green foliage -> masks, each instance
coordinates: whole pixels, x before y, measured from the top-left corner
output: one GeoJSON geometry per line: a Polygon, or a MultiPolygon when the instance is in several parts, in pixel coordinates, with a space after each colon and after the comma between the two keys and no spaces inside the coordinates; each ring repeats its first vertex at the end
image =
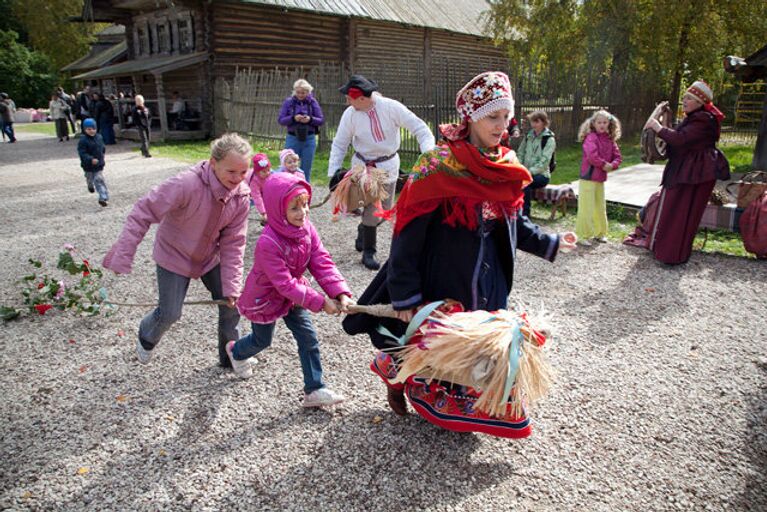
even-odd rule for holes
{"type": "MultiPolygon", "coordinates": [[[[104,312],[108,315],[110,311],[106,302],[107,297],[106,290],[99,285],[103,274],[102,270],[92,266],[86,259],[75,258],[76,249],[68,244],[59,255],[56,268],[75,278],[70,280],[51,275],[45,271],[43,261],[29,258],[28,263],[32,268],[32,272],[21,277],[19,281],[23,303],[29,313],[43,315],[51,309],[70,310],[83,315],[94,315],[104,312]]],[[[5,305],[0,307],[0,316],[5,321],[20,318],[25,308],[5,305]]]]}
{"type": "Polygon", "coordinates": [[[42,53],[30,50],[18,42],[18,36],[17,32],[0,30],[0,90],[9,94],[18,107],[37,107],[47,105],[57,80],[55,73],[48,58],[42,53]]]}
{"type": "Polygon", "coordinates": [[[653,89],[675,102],[673,92],[702,77],[720,94],[733,87],[734,79],[723,71],[722,58],[730,53],[745,57],[763,46],[767,25],[767,2],[742,2],[711,0],[681,0],[677,2],[658,0],[559,0],[499,0],[491,3],[488,27],[495,38],[507,46],[512,61],[532,65],[535,70],[557,70],[572,90],[584,76],[601,77],[614,94],[653,89]]]}
{"type": "Polygon", "coordinates": [[[28,35],[30,47],[49,57],[55,69],[58,70],[87,53],[95,31],[99,30],[105,25],[89,23],[70,23],[67,18],[81,15],[83,4],[82,0],[10,0],[13,15],[25,29],[28,35]]]}

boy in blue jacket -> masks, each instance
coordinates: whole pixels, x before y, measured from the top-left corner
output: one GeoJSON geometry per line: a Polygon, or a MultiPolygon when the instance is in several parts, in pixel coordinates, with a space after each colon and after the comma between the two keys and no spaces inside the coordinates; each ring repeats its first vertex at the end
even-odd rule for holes
{"type": "Polygon", "coordinates": [[[105,145],[101,135],[96,133],[97,129],[95,120],[91,118],[87,118],[81,123],[84,131],[79,140],[77,149],[81,162],[81,166],[84,171],[88,189],[90,193],[98,192],[99,198],[98,202],[103,208],[108,205],[109,196],[107,187],[103,175],[103,171],[105,164],[105,145]]]}

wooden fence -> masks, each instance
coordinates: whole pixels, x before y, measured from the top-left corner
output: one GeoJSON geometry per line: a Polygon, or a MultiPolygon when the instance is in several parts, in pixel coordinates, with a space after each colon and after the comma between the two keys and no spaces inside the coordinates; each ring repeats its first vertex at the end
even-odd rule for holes
{"type": "MultiPolygon", "coordinates": [[[[320,149],[329,149],[341,116],[346,107],[344,96],[338,92],[338,87],[347,81],[350,71],[333,62],[321,62],[310,68],[274,69],[266,70],[238,69],[233,80],[217,79],[214,90],[214,128],[216,135],[231,130],[281,145],[287,132],[276,120],[283,101],[292,93],[292,83],[299,78],[306,78],[314,87],[313,94],[321,105],[325,118],[318,143],[320,149]]],[[[657,92],[647,91],[627,97],[607,93],[610,85],[599,81],[581,81],[582,85],[563,90],[561,77],[548,77],[519,70],[511,73],[516,103],[515,114],[520,121],[533,110],[545,110],[551,119],[551,127],[563,145],[575,141],[579,124],[595,110],[606,108],[622,120],[624,135],[639,132],[656,102],[657,92]]],[[[490,69],[499,69],[508,72],[505,62],[491,59],[454,60],[444,59],[430,63],[434,71],[430,77],[424,77],[423,63],[403,57],[397,66],[378,67],[374,64],[353,71],[377,80],[382,94],[402,102],[429,125],[435,133],[439,124],[458,121],[454,104],[456,92],[475,75],[490,69]]],[[[401,152],[411,158],[417,156],[419,150],[417,140],[403,129],[401,152]]]]}

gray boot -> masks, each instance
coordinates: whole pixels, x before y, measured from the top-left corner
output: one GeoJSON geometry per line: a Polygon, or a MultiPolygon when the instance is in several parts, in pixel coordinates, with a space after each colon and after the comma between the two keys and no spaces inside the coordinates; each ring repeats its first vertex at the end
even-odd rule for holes
{"type": "Polygon", "coordinates": [[[362,238],[363,246],[362,264],[370,270],[378,270],[380,266],[379,262],[375,259],[376,249],[376,243],[377,227],[373,226],[363,226],[362,228],[363,240],[362,238]]]}
{"type": "Polygon", "coordinates": [[[358,231],[356,240],[355,241],[355,247],[356,251],[361,252],[362,252],[363,248],[363,227],[364,227],[362,223],[359,223],[357,231],[358,231]]]}

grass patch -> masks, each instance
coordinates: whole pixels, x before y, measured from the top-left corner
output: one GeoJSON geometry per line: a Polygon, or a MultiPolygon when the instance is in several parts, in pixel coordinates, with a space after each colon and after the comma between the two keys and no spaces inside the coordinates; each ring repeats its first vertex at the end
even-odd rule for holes
{"type": "Polygon", "coordinates": [[[56,135],[55,124],[52,122],[40,122],[36,123],[14,123],[14,131],[28,133],[36,133],[53,136],[54,138],[56,135]]]}
{"type": "MultiPolygon", "coordinates": [[[[153,155],[177,160],[191,164],[210,158],[210,141],[172,141],[163,143],[159,142],[151,144],[150,148],[153,155]]],[[[329,151],[318,151],[315,155],[313,163],[312,185],[327,186],[329,179],[327,175],[329,151]]],[[[269,157],[273,169],[279,168],[279,152],[284,148],[283,142],[256,140],[250,140],[255,152],[263,152],[269,157]]]]}
{"type": "MultiPolygon", "coordinates": [[[[175,141],[171,142],[151,144],[152,154],[190,163],[209,158],[209,141],[175,141]]],[[[578,179],[582,154],[582,149],[579,143],[557,148],[557,168],[552,177],[552,184],[568,183],[578,179]]],[[[717,230],[709,231],[703,252],[723,254],[742,257],[754,257],[744,250],[740,234],[717,230]]],[[[637,223],[636,210],[620,206],[608,205],[609,232],[608,239],[615,243],[621,243],[627,234],[633,230],[637,223]]],[[[566,217],[558,215],[556,220],[549,220],[551,206],[535,203],[531,212],[535,222],[555,231],[574,231],[577,209],[570,208],[566,217]]],[[[742,145],[722,145],[722,150],[730,162],[734,171],[737,166],[750,165],[754,147],[742,145]]],[[[312,184],[318,187],[325,187],[329,180],[327,173],[329,151],[318,151],[315,156],[313,167],[312,184]]],[[[620,144],[623,160],[621,168],[641,163],[641,154],[638,136],[634,138],[623,140],[620,144]]],[[[255,152],[263,152],[267,154],[274,168],[279,167],[279,152],[283,147],[283,141],[251,140],[255,152]]],[[[695,237],[694,250],[701,250],[705,235],[702,231],[695,237]]],[[[410,158],[403,157],[403,169],[407,168],[410,158]]],[[[345,163],[348,168],[350,154],[345,163]]]]}

